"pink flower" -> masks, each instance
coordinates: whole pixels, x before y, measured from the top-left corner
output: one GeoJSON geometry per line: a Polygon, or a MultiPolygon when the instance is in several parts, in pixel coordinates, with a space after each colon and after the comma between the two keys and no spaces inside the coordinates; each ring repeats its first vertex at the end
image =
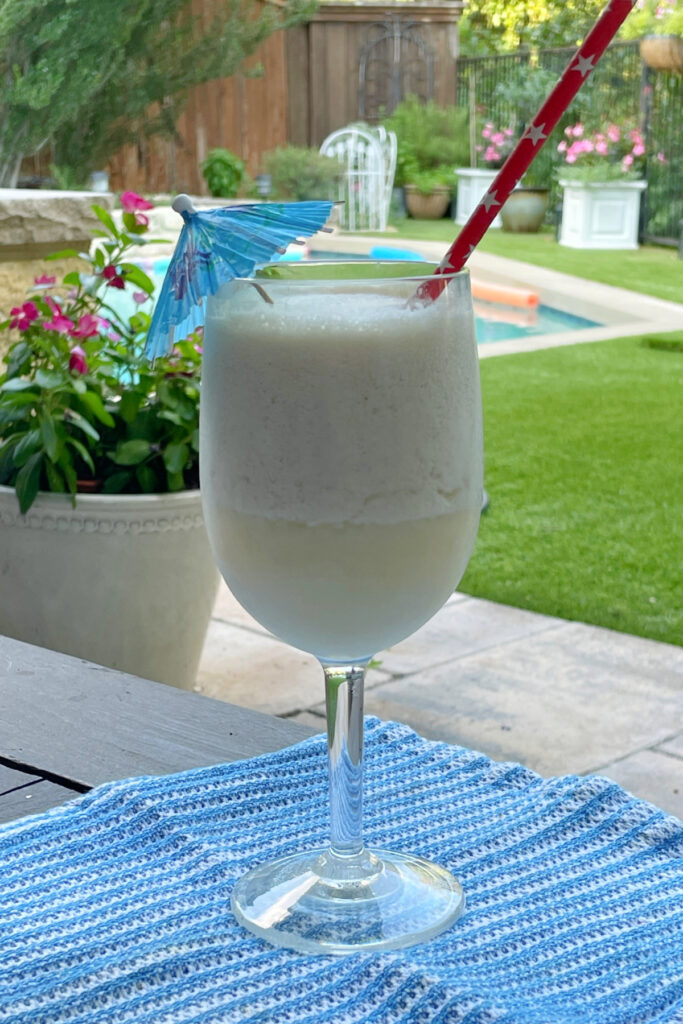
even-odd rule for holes
{"type": "Polygon", "coordinates": [[[610,124],[607,129],[607,133],[609,140],[615,143],[619,141],[621,136],[620,130],[618,126],[614,124],[610,124]]]}
{"type": "Polygon", "coordinates": [[[492,134],[494,130],[494,126],[490,123],[487,123],[482,130],[482,137],[486,139],[490,139],[492,134]]]}
{"type": "Polygon", "coordinates": [[[11,309],[10,314],[11,318],[10,323],[10,328],[17,328],[21,331],[25,331],[30,327],[31,323],[37,319],[39,315],[38,309],[33,302],[26,302],[20,307],[15,307],[11,309]]]}
{"type": "Polygon", "coordinates": [[[150,297],[148,294],[142,291],[135,291],[132,296],[134,301],[138,304],[142,304],[146,302],[150,297]]]}
{"type": "Polygon", "coordinates": [[[622,164],[622,170],[627,170],[633,163],[633,157],[630,153],[623,157],[622,164]]]}
{"type": "Polygon", "coordinates": [[[138,194],[131,191],[125,191],[121,196],[121,204],[125,212],[134,213],[141,211],[153,209],[153,204],[148,201],[138,194]]]}
{"type": "Polygon", "coordinates": [[[645,152],[645,147],[641,142],[637,142],[633,148],[632,153],[634,157],[642,156],[645,152]]]}
{"type": "Polygon", "coordinates": [[[569,126],[565,128],[564,133],[568,138],[573,137],[573,126],[569,126]]]}
{"type": "Polygon", "coordinates": [[[82,347],[78,346],[75,346],[71,351],[69,362],[69,370],[74,373],[81,375],[87,374],[88,370],[88,367],[86,359],[86,354],[82,347]]]}
{"type": "Polygon", "coordinates": [[[100,325],[100,318],[92,314],[85,314],[80,317],[78,324],[70,333],[72,338],[86,338],[94,336],[98,334],[100,325]]]}
{"type": "Polygon", "coordinates": [[[70,334],[74,329],[74,324],[72,320],[65,316],[61,312],[53,313],[53,316],[51,320],[44,323],[45,329],[55,331],[58,333],[66,335],[70,334]]]}
{"type": "Polygon", "coordinates": [[[487,162],[494,162],[500,159],[500,155],[497,149],[493,145],[489,145],[486,150],[484,156],[484,160],[487,162]]]}
{"type": "Polygon", "coordinates": [[[667,162],[666,158],[663,152],[659,151],[656,156],[657,161],[663,164],[667,162]]]}
{"type": "Polygon", "coordinates": [[[608,151],[608,145],[606,141],[600,140],[595,143],[595,150],[598,154],[603,155],[607,155],[608,151]]]}
{"type": "Polygon", "coordinates": [[[38,286],[53,286],[56,282],[56,277],[45,274],[38,277],[34,277],[34,284],[38,286]]]}
{"type": "Polygon", "coordinates": [[[594,143],[589,139],[583,139],[580,144],[581,146],[581,151],[585,153],[589,153],[594,151],[594,143]]]}
{"type": "Polygon", "coordinates": [[[574,138],[580,138],[584,133],[584,126],[580,123],[574,124],[573,133],[574,138]]]}
{"type": "Polygon", "coordinates": [[[108,285],[122,290],[125,289],[125,283],[123,278],[117,271],[116,267],[113,265],[107,265],[102,271],[102,275],[105,279],[108,285]]]}
{"type": "Polygon", "coordinates": [[[147,227],[149,224],[149,218],[145,214],[135,211],[135,220],[137,225],[143,227],[147,227]]]}
{"type": "Polygon", "coordinates": [[[568,152],[566,158],[566,162],[571,164],[575,163],[577,158],[575,154],[568,152]]]}
{"type": "Polygon", "coordinates": [[[558,144],[557,148],[558,152],[559,152],[563,153],[567,151],[567,143],[564,139],[558,144]]]}
{"type": "Polygon", "coordinates": [[[514,133],[512,129],[508,127],[503,130],[506,137],[512,137],[514,133]]]}
{"type": "Polygon", "coordinates": [[[492,134],[490,140],[492,144],[496,146],[500,146],[504,144],[505,140],[505,135],[501,132],[497,132],[492,134]]]}

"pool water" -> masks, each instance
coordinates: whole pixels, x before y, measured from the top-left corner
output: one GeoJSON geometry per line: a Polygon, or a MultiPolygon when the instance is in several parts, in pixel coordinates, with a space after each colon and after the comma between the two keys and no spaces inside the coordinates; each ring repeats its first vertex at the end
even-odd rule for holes
{"type": "MultiPolygon", "coordinates": [[[[598,322],[559,310],[553,307],[541,305],[533,309],[522,309],[495,303],[475,301],[474,305],[476,337],[479,344],[526,338],[599,326],[598,322]]],[[[408,250],[401,250],[383,246],[380,252],[373,249],[369,258],[423,260],[421,256],[408,250]]],[[[170,260],[166,258],[155,260],[153,265],[141,262],[141,266],[156,284],[157,295],[170,260]]],[[[311,254],[315,259],[334,260],[368,259],[368,255],[320,251],[316,250],[311,254]]],[[[117,307],[124,316],[130,315],[136,308],[131,298],[124,293],[116,293],[117,307]]],[[[143,307],[146,312],[150,312],[152,306],[151,302],[143,307]]]]}
{"type": "Polygon", "coordinates": [[[599,326],[598,322],[572,314],[566,313],[550,306],[540,305],[532,310],[520,310],[502,305],[474,301],[476,337],[479,344],[525,338],[573,330],[579,330],[599,326]]]}

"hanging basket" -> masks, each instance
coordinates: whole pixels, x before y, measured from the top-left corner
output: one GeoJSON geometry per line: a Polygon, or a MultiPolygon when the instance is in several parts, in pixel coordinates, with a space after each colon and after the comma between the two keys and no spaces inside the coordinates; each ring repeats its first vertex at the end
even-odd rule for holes
{"type": "Polygon", "coordinates": [[[657,70],[683,71],[683,38],[676,35],[650,35],[641,39],[639,48],[641,57],[648,66],[657,70]]]}

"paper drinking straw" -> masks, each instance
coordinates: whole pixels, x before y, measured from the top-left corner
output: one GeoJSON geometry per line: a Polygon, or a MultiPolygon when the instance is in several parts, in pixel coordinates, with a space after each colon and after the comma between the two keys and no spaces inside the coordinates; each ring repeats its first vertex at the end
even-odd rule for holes
{"type": "Polygon", "coordinates": [[[557,84],[525,131],[481,201],[444,257],[436,273],[419,287],[417,294],[418,299],[429,301],[438,298],[446,284],[441,275],[461,270],[510,194],[530,165],[538,152],[577,93],[634,5],[635,0],[611,0],[568,64],[557,84]]]}

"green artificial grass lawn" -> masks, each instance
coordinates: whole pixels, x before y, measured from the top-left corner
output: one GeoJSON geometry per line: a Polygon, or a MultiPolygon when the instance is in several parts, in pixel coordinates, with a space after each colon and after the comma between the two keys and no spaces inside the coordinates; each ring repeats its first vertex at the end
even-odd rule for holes
{"type": "Polygon", "coordinates": [[[483,516],[475,549],[460,589],[470,595],[672,643],[683,643],[683,608],[680,559],[683,551],[683,475],[681,471],[681,399],[683,380],[683,334],[661,336],[662,347],[647,347],[642,338],[620,339],[486,359],[481,363],[485,434],[485,484],[491,504],[483,516]]]}
{"type": "MultiPolygon", "coordinates": [[[[491,229],[483,238],[479,247],[482,251],[544,267],[605,284],[613,285],[648,294],[658,298],[683,303],[683,262],[673,248],[644,246],[632,251],[600,251],[571,249],[557,244],[553,231],[546,231],[536,234],[507,233],[499,229],[491,229]]],[[[399,239],[443,242],[447,244],[453,241],[460,229],[450,220],[422,221],[406,219],[394,223],[399,239]]]]}

